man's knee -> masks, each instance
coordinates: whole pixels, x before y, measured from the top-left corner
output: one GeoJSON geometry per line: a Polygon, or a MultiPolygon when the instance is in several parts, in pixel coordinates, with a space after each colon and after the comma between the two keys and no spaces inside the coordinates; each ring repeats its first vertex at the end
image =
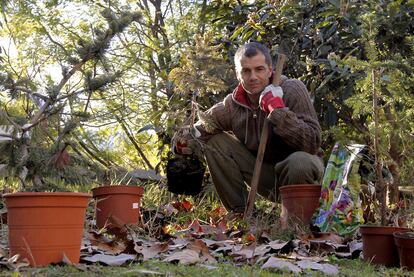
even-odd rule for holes
{"type": "Polygon", "coordinates": [[[283,185],[291,184],[301,182],[316,183],[320,183],[322,180],[324,169],[323,163],[319,157],[310,154],[302,151],[298,151],[291,154],[283,161],[277,164],[275,168],[276,173],[281,181],[283,185]]]}
{"type": "Polygon", "coordinates": [[[289,170],[298,171],[300,171],[306,169],[311,169],[321,171],[323,171],[323,164],[320,158],[314,155],[301,151],[297,151],[288,156],[285,161],[286,161],[289,168],[289,170]]]}

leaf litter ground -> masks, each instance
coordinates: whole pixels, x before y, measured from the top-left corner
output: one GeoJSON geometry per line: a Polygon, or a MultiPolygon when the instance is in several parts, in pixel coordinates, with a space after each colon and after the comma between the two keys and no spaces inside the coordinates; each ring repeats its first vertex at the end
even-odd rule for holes
{"type": "MultiPolygon", "coordinates": [[[[136,225],[125,225],[118,219],[113,217],[108,220],[111,224],[110,232],[105,228],[99,230],[94,227],[94,220],[92,215],[88,216],[86,229],[82,240],[80,264],[73,266],[83,271],[94,266],[129,266],[154,261],[183,265],[197,265],[210,270],[217,270],[223,264],[237,267],[252,266],[257,269],[265,271],[297,274],[313,272],[318,275],[337,275],[341,272],[338,264],[344,259],[359,259],[362,249],[362,242],[357,239],[347,239],[331,233],[318,233],[306,232],[298,225],[289,226],[290,230],[285,230],[284,234],[291,232],[291,238],[275,239],[274,230],[281,227],[277,221],[266,228],[258,227],[265,217],[258,215],[248,223],[241,221],[241,215],[233,214],[227,214],[223,208],[218,208],[209,213],[209,223],[195,218],[186,223],[177,224],[171,220],[184,214],[188,215],[193,208],[191,202],[187,201],[168,203],[160,211],[142,210],[141,223],[136,225]]],[[[17,271],[24,272],[29,269],[27,261],[21,260],[18,256],[8,257],[7,232],[6,225],[2,225],[0,245],[0,268],[7,271],[17,271]]],[[[134,273],[154,275],[164,274],[153,270],[142,269],[134,273]]],[[[72,264],[67,258],[61,264],[72,264]]]]}

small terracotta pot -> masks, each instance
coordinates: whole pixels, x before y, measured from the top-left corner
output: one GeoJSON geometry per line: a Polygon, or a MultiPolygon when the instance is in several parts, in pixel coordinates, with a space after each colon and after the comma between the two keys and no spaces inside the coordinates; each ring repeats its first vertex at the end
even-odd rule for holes
{"type": "Polygon", "coordinates": [[[109,233],[114,226],[119,227],[119,224],[137,224],[140,214],[141,199],[144,191],[143,186],[137,186],[117,185],[115,186],[105,186],[92,189],[93,196],[96,200],[96,223],[98,228],[106,227],[109,233]]]}
{"type": "Polygon", "coordinates": [[[400,262],[400,266],[409,270],[414,270],[414,232],[412,231],[400,231],[398,232],[394,232],[393,236],[394,236],[395,243],[398,249],[398,251],[400,262]]]}
{"type": "Polygon", "coordinates": [[[386,226],[378,226],[364,225],[360,227],[360,232],[362,236],[363,246],[363,254],[364,260],[368,262],[372,262],[373,264],[382,265],[389,267],[399,267],[399,262],[398,251],[394,241],[393,233],[398,231],[409,230],[405,228],[386,226]]]}
{"type": "Polygon", "coordinates": [[[293,221],[297,221],[308,226],[311,222],[312,216],[315,210],[319,205],[319,201],[321,190],[321,185],[315,184],[298,184],[296,185],[290,185],[281,187],[279,190],[281,198],[282,208],[281,214],[282,224],[285,225],[288,220],[293,221]]]}
{"type": "Polygon", "coordinates": [[[85,218],[86,209],[90,195],[82,193],[66,193],[50,192],[46,193],[38,192],[30,192],[26,193],[15,193],[3,195],[8,212],[9,244],[10,252],[10,257],[19,254],[21,258],[27,258],[32,266],[44,266],[49,264],[62,262],[64,255],[74,264],[79,262],[81,242],[85,218]]]}

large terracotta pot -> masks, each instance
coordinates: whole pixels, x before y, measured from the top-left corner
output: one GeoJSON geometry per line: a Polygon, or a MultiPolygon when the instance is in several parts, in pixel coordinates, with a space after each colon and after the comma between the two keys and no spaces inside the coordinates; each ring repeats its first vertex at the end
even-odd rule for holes
{"type": "Polygon", "coordinates": [[[321,190],[321,185],[315,184],[298,184],[296,185],[291,185],[280,187],[279,192],[281,197],[282,209],[281,214],[282,224],[286,224],[287,221],[295,221],[307,225],[311,223],[311,219],[313,214],[315,210],[319,205],[319,201],[321,190]]]}
{"type": "Polygon", "coordinates": [[[399,267],[399,262],[398,251],[394,241],[393,233],[398,231],[409,230],[405,228],[386,226],[378,226],[364,225],[360,227],[360,232],[362,236],[363,246],[363,256],[365,261],[373,263],[373,264],[382,265],[389,267],[399,267]]]}
{"type": "Polygon", "coordinates": [[[398,249],[399,256],[400,262],[400,266],[409,270],[414,270],[414,232],[412,231],[400,231],[393,233],[394,237],[395,243],[398,249]]]}
{"type": "Polygon", "coordinates": [[[82,193],[56,192],[50,192],[46,193],[38,192],[30,192],[26,193],[15,193],[3,195],[8,212],[8,220],[10,257],[19,254],[21,258],[27,258],[32,266],[36,267],[61,262],[65,256],[74,264],[79,262],[81,242],[85,218],[86,209],[90,195],[82,193]]]}
{"type": "Polygon", "coordinates": [[[137,224],[140,214],[140,210],[141,200],[144,190],[143,186],[137,186],[118,185],[114,186],[103,186],[92,189],[93,196],[96,200],[96,223],[99,228],[106,228],[110,233],[114,226],[115,227],[120,224],[137,224]]]}

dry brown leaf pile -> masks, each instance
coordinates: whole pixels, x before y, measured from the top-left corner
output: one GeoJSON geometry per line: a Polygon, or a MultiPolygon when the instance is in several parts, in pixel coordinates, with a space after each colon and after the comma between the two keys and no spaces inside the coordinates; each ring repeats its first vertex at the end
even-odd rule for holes
{"type": "MultiPolygon", "coordinates": [[[[114,266],[135,262],[141,262],[156,259],[162,261],[187,265],[198,264],[205,266],[212,266],[218,263],[231,261],[236,265],[244,264],[257,265],[264,269],[273,270],[285,270],[295,273],[299,273],[309,269],[320,271],[326,274],[334,275],[338,274],[338,266],[327,263],[327,255],[334,255],[341,258],[357,258],[362,250],[362,242],[355,240],[345,240],[341,237],[331,233],[313,234],[299,237],[288,241],[276,240],[271,240],[266,230],[257,237],[245,230],[232,227],[232,222],[214,219],[208,224],[195,219],[186,226],[176,226],[176,232],[169,234],[164,226],[153,227],[160,229],[155,232],[146,232],[145,225],[122,225],[116,226],[117,230],[112,229],[112,234],[91,230],[87,230],[84,235],[81,248],[81,264],[100,264],[114,266]],[[156,234],[160,237],[155,238],[149,235],[156,234]]],[[[17,270],[21,267],[28,266],[27,261],[20,261],[18,257],[8,258],[8,251],[7,244],[1,239],[0,244],[0,266],[13,270],[17,270]]],[[[176,208],[188,211],[192,208],[187,202],[183,205],[173,204],[176,208]]]]}

